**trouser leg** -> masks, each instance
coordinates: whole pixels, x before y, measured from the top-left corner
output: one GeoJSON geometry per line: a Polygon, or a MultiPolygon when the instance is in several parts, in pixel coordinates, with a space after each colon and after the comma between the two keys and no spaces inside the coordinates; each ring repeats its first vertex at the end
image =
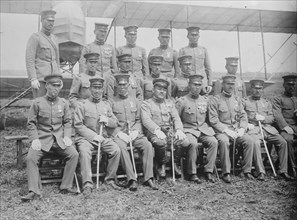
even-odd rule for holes
{"type": "Polygon", "coordinates": [[[150,135],[149,138],[150,142],[152,143],[155,150],[155,156],[156,162],[160,165],[165,164],[166,162],[166,155],[167,139],[160,139],[155,135],[150,135]]]}
{"type": "Polygon", "coordinates": [[[204,147],[205,145],[207,149],[207,162],[204,167],[204,171],[207,172],[212,173],[214,169],[216,159],[217,155],[218,146],[218,142],[216,138],[212,136],[209,136],[201,135],[199,139],[202,143],[204,147]]]}
{"type": "Polygon", "coordinates": [[[240,144],[243,148],[243,165],[242,169],[244,173],[249,173],[251,172],[253,156],[253,152],[254,144],[252,138],[248,135],[246,134],[241,137],[238,137],[236,140],[236,145],[237,143],[240,144]]]}
{"type": "MultiPolygon", "coordinates": [[[[180,160],[183,153],[185,149],[187,149],[189,147],[190,143],[187,137],[185,139],[181,140],[174,139],[174,144],[175,148],[174,155],[174,162],[179,165],[180,164],[180,160]]],[[[171,144],[171,141],[169,141],[169,144],[171,144]]]]}
{"type": "Polygon", "coordinates": [[[186,135],[188,139],[190,144],[188,148],[187,155],[187,172],[189,175],[198,173],[197,172],[196,168],[196,164],[198,153],[197,155],[198,145],[197,138],[193,135],[189,133],[186,134],[186,135]]]}
{"type": "Polygon", "coordinates": [[[127,176],[127,181],[134,180],[136,181],[135,172],[134,172],[132,163],[131,158],[127,149],[127,143],[122,140],[119,138],[114,138],[113,141],[119,146],[120,150],[120,162],[122,166],[122,167],[125,172],[127,176]]]}
{"type": "Polygon", "coordinates": [[[219,149],[220,157],[222,169],[223,174],[229,174],[231,169],[231,165],[229,153],[229,146],[230,144],[228,136],[224,134],[221,133],[216,135],[217,141],[218,139],[219,149]]]}
{"type": "Polygon", "coordinates": [[[28,182],[28,186],[29,192],[31,191],[39,195],[41,195],[41,188],[42,188],[41,184],[41,180],[40,178],[38,164],[41,157],[47,153],[43,151],[38,151],[34,150],[31,148],[29,148],[29,151],[26,160],[27,169],[26,167],[28,182]]]}
{"type": "Polygon", "coordinates": [[[255,165],[255,170],[256,168],[257,175],[261,173],[265,174],[265,170],[261,153],[261,136],[257,135],[250,135],[250,136],[254,142],[253,160],[255,165]]]}
{"type": "Polygon", "coordinates": [[[289,149],[290,149],[290,152],[293,147],[293,135],[290,135],[285,132],[282,132],[281,135],[283,137],[277,137],[278,140],[274,140],[279,144],[276,145],[277,147],[278,154],[280,163],[279,168],[280,168],[279,171],[281,173],[287,173],[288,171],[288,160],[292,159],[291,155],[290,154],[288,158],[288,153],[289,149]]]}

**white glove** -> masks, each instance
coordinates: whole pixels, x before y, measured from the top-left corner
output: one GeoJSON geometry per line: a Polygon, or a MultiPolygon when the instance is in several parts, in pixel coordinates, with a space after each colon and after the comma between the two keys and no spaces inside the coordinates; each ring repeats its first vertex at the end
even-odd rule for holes
{"type": "Polygon", "coordinates": [[[204,89],[205,93],[209,94],[212,90],[212,86],[205,86],[204,89]]]}
{"type": "Polygon", "coordinates": [[[70,147],[72,145],[72,141],[71,138],[67,137],[66,135],[63,139],[63,141],[66,147],[70,147]]]}
{"type": "Polygon", "coordinates": [[[242,137],[244,135],[245,131],[245,129],[244,128],[240,128],[239,130],[238,128],[237,135],[238,137],[242,137]]]}
{"type": "Polygon", "coordinates": [[[175,134],[175,138],[179,140],[184,140],[186,137],[187,136],[183,133],[184,132],[178,129],[175,134]]]}
{"type": "Polygon", "coordinates": [[[100,115],[100,117],[99,122],[102,123],[107,124],[108,122],[108,117],[104,115],[100,115]]]}
{"type": "Polygon", "coordinates": [[[236,139],[238,135],[237,132],[231,130],[227,128],[223,131],[227,134],[227,135],[233,139],[236,139]]]}
{"type": "Polygon", "coordinates": [[[124,141],[124,142],[129,143],[131,140],[130,136],[129,136],[123,132],[121,130],[117,135],[118,137],[124,141]]]}
{"type": "Polygon", "coordinates": [[[35,139],[34,141],[33,139],[31,146],[33,150],[40,151],[41,149],[41,143],[39,139],[35,139]]]}
{"type": "Polygon", "coordinates": [[[294,133],[293,129],[289,126],[287,126],[282,129],[287,132],[287,133],[293,135],[291,134],[295,134],[294,133]]]}
{"type": "Polygon", "coordinates": [[[252,124],[248,123],[248,128],[247,126],[248,130],[252,130],[256,127],[252,124]]]}
{"type": "Polygon", "coordinates": [[[264,121],[265,119],[265,117],[259,114],[255,114],[257,115],[255,117],[257,121],[264,121]]]}
{"type": "Polygon", "coordinates": [[[93,139],[93,141],[100,143],[101,143],[106,139],[101,135],[96,135],[93,139]]]}
{"type": "Polygon", "coordinates": [[[166,137],[165,133],[160,130],[161,129],[156,129],[154,133],[157,137],[157,138],[162,139],[166,139],[166,137]]]}
{"type": "Polygon", "coordinates": [[[31,81],[31,87],[35,89],[39,89],[40,88],[40,84],[38,80],[36,79],[35,79],[31,81]]]}
{"type": "Polygon", "coordinates": [[[136,139],[139,134],[140,133],[136,130],[135,130],[131,132],[129,136],[132,141],[136,139]]]}

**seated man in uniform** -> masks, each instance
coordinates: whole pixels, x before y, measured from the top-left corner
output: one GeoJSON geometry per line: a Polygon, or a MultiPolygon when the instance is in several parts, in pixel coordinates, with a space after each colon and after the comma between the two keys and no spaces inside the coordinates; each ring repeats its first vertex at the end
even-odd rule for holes
{"type": "Polygon", "coordinates": [[[179,98],[176,103],[176,107],[183,123],[183,127],[190,144],[187,154],[187,171],[190,176],[190,180],[197,183],[201,183],[200,179],[197,177],[196,172],[197,174],[196,168],[198,141],[202,143],[203,147],[207,148],[207,162],[204,168],[206,175],[206,180],[213,183],[215,182],[211,174],[214,169],[217,153],[218,146],[218,142],[214,136],[215,134],[213,128],[209,126],[206,122],[207,110],[208,97],[200,95],[202,88],[202,83],[203,75],[197,75],[199,74],[189,76],[189,93],[183,97],[179,98]]]}
{"type": "Polygon", "coordinates": [[[175,166],[175,170],[178,176],[182,172],[178,169],[177,164],[180,160],[182,149],[180,149],[184,147],[188,147],[189,142],[186,136],[183,131],[183,126],[177,111],[174,104],[172,100],[166,98],[166,93],[169,85],[169,81],[163,78],[158,78],[153,80],[153,97],[143,102],[141,109],[141,117],[143,125],[149,141],[152,143],[155,149],[155,157],[159,166],[158,172],[162,178],[166,176],[165,168],[166,160],[166,151],[167,145],[171,145],[171,139],[175,139],[173,144],[177,147],[176,148],[174,155],[175,166]]]}
{"type": "Polygon", "coordinates": [[[39,176],[38,162],[47,152],[51,150],[58,154],[65,156],[67,160],[64,170],[62,181],[60,187],[61,193],[76,193],[72,186],[74,175],[78,160],[79,155],[72,144],[71,137],[71,115],[68,103],[65,99],[57,97],[63,85],[62,76],[58,74],[53,74],[45,77],[45,81],[46,95],[38,98],[33,101],[29,113],[27,127],[28,127],[29,137],[32,142],[26,159],[27,167],[28,182],[29,194],[21,198],[24,201],[29,201],[41,197],[41,184],[39,176]]]}
{"type": "Polygon", "coordinates": [[[118,93],[114,99],[112,103],[112,109],[119,122],[117,127],[114,132],[114,140],[116,144],[120,147],[121,151],[121,162],[122,166],[126,173],[129,185],[129,189],[132,191],[137,191],[137,185],[136,183],[137,179],[135,175],[129,153],[127,149],[127,145],[131,142],[131,145],[141,152],[144,177],[145,184],[156,190],[158,189],[154,184],[152,180],[153,178],[153,162],[154,152],[151,144],[143,134],[142,131],[142,127],[140,115],[140,110],[141,102],[134,97],[128,96],[129,80],[130,74],[116,74],[115,77],[117,81],[118,93]]]}
{"type": "Polygon", "coordinates": [[[111,107],[108,101],[104,101],[102,97],[104,85],[104,79],[101,77],[95,77],[90,79],[90,88],[91,96],[87,99],[79,103],[74,115],[74,125],[76,133],[75,141],[80,155],[81,172],[83,185],[83,192],[87,197],[91,194],[93,186],[91,166],[92,150],[98,147],[99,143],[101,143],[101,150],[108,155],[108,163],[105,180],[105,184],[116,190],[120,190],[121,188],[115,184],[116,173],[119,165],[120,157],[120,148],[108,137],[111,135],[112,129],[116,128],[118,122],[112,111],[111,107]],[[101,129],[102,134],[99,133],[101,129]]]}
{"type": "Polygon", "coordinates": [[[265,173],[264,166],[262,161],[261,152],[261,142],[263,139],[259,126],[259,121],[263,129],[263,134],[266,142],[274,145],[278,152],[280,164],[279,170],[280,176],[289,181],[292,178],[287,174],[288,160],[288,151],[286,142],[284,139],[272,125],[275,120],[272,109],[272,105],[270,101],[262,97],[263,91],[264,81],[255,79],[250,81],[251,91],[251,96],[246,97],[242,100],[244,108],[247,113],[249,125],[249,129],[248,133],[253,139],[255,144],[254,149],[254,156],[256,171],[258,175],[257,179],[263,182],[265,173]]]}

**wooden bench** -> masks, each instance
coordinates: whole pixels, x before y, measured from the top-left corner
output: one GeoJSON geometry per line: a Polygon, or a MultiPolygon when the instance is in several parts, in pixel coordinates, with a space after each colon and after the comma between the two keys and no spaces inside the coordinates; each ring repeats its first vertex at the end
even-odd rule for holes
{"type": "Polygon", "coordinates": [[[16,142],[17,159],[17,167],[18,169],[22,169],[23,167],[23,149],[24,145],[23,140],[27,140],[28,138],[27,134],[22,136],[7,136],[6,135],[5,140],[15,140],[16,142]]]}

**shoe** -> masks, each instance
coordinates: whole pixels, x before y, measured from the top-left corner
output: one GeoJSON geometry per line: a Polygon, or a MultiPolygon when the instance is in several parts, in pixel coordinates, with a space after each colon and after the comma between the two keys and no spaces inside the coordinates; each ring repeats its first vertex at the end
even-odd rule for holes
{"type": "Polygon", "coordinates": [[[257,178],[257,180],[262,181],[264,181],[265,180],[264,175],[264,173],[260,173],[257,178]]]}
{"type": "Polygon", "coordinates": [[[160,177],[164,177],[165,178],[166,177],[165,164],[162,164],[160,168],[158,168],[158,172],[160,177]]]}
{"type": "Polygon", "coordinates": [[[206,175],[206,179],[208,182],[215,183],[215,181],[211,174],[212,173],[207,172],[206,175]]]}
{"type": "Polygon", "coordinates": [[[250,174],[252,173],[244,173],[245,178],[248,180],[254,180],[255,178],[250,174]]]}
{"type": "Polygon", "coordinates": [[[72,195],[77,194],[78,194],[78,193],[76,188],[69,188],[65,189],[61,189],[60,192],[62,194],[74,194],[72,195]]]}
{"type": "Polygon", "coordinates": [[[30,192],[25,196],[21,197],[21,199],[24,203],[25,202],[31,201],[35,199],[39,199],[40,197],[41,196],[37,194],[31,191],[32,192],[30,192]]]}
{"type": "Polygon", "coordinates": [[[120,192],[121,188],[122,187],[120,187],[112,180],[108,180],[110,181],[105,181],[105,184],[109,187],[110,187],[115,190],[119,190],[120,192]]]}
{"type": "Polygon", "coordinates": [[[183,175],[182,174],[182,170],[181,172],[180,166],[178,166],[175,162],[174,164],[175,174],[179,176],[183,175]]]}
{"type": "Polygon", "coordinates": [[[290,176],[286,173],[281,173],[280,176],[287,181],[291,181],[295,179],[294,178],[290,176]]]}
{"type": "Polygon", "coordinates": [[[83,191],[83,195],[86,197],[90,197],[90,196],[92,193],[92,188],[88,186],[86,187],[85,187],[83,191]]]}
{"type": "Polygon", "coordinates": [[[149,181],[144,182],[144,185],[148,186],[152,189],[154,190],[158,190],[159,189],[154,183],[152,180],[152,179],[147,180],[149,181]]]}
{"type": "Polygon", "coordinates": [[[201,184],[201,181],[196,174],[192,174],[190,178],[190,181],[195,182],[193,183],[201,184]]]}
{"type": "Polygon", "coordinates": [[[227,183],[231,183],[231,179],[230,174],[225,174],[222,178],[223,181],[227,183]]]}
{"type": "Polygon", "coordinates": [[[129,186],[129,190],[134,192],[137,191],[137,182],[135,180],[131,180],[129,186]]]}

